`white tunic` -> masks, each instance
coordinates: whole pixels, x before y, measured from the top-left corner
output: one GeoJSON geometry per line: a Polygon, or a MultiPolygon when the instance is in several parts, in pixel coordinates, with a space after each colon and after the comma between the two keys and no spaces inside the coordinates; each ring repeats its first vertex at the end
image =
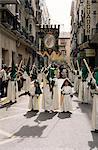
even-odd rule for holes
{"type": "Polygon", "coordinates": [[[83,100],[83,86],[82,79],[77,80],[79,81],[79,91],[78,95],[78,99],[81,103],[83,100]]]}
{"type": "Polygon", "coordinates": [[[24,80],[23,86],[23,90],[26,92],[28,92],[30,88],[30,81],[31,83],[30,78],[28,75],[26,71],[25,71],[23,75],[23,78],[27,80],[25,82],[24,80]]]}
{"type": "Polygon", "coordinates": [[[18,85],[16,80],[12,81],[11,82],[10,72],[7,77],[9,79],[8,83],[7,94],[8,100],[14,102],[18,100],[18,85]]]}
{"type": "Polygon", "coordinates": [[[98,130],[98,93],[96,95],[95,93],[93,99],[93,103],[92,116],[92,129],[94,130],[98,130]]]}
{"type": "Polygon", "coordinates": [[[31,96],[29,96],[29,102],[28,107],[31,111],[33,108],[33,100],[32,96],[35,95],[35,91],[34,82],[32,82],[30,83],[30,87],[29,91],[31,96]]]}
{"type": "Polygon", "coordinates": [[[88,74],[87,81],[87,102],[92,104],[93,98],[91,94],[92,92],[92,88],[91,90],[90,86],[88,86],[89,81],[90,83],[91,78],[90,74],[88,74]]]}
{"type": "Polygon", "coordinates": [[[56,78],[54,78],[55,84],[53,88],[53,99],[52,106],[52,110],[56,110],[59,109],[59,101],[58,88],[58,79],[56,78]]]}
{"type": "Polygon", "coordinates": [[[43,94],[42,103],[42,107],[45,111],[46,110],[50,111],[51,109],[51,107],[53,99],[51,99],[51,92],[50,91],[48,83],[47,85],[47,80],[45,74],[43,74],[43,94]]]}
{"type": "Polygon", "coordinates": [[[77,92],[78,94],[79,86],[79,80],[77,75],[76,74],[74,81],[74,88],[75,92],[77,92]]]}
{"type": "Polygon", "coordinates": [[[63,96],[63,100],[61,108],[61,110],[67,112],[68,111],[72,111],[72,99],[70,95],[72,95],[72,88],[69,86],[64,86],[61,91],[64,95],[63,96]]]}
{"type": "Polygon", "coordinates": [[[42,94],[38,95],[35,94],[35,89],[34,82],[30,84],[30,90],[29,91],[31,95],[29,98],[29,106],[28,106],[31,111],[32,109],[35,110],[39,110],[40,108],[40,99],[42,98],[40,98],[42,94]],[[32,97],[33,95],[33,99],[32,97]]]}

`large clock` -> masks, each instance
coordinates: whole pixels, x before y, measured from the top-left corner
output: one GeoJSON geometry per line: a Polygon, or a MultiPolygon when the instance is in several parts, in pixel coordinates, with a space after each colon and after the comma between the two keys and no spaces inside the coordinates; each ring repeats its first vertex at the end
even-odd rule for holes
{"type": "Polygon", "coordinates": [[[51,34],[47,34],[44,39],[44,43],[46,48],[53,48],[55,45],[55,37],[51,34]]]}

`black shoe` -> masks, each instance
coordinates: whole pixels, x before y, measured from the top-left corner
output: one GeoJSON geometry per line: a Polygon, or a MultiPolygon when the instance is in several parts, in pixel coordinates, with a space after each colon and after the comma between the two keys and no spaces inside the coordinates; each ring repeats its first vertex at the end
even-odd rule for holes
{"type": "Polygon", "coordinates": [[[43,112],[50,113],[48,112],[50,111],[46,110],[43,112]]]}

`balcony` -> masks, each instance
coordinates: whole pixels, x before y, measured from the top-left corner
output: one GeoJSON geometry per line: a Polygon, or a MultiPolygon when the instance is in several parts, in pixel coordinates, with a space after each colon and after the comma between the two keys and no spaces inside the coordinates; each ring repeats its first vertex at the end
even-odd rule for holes
{"type": "Polygon", "coordinates": [[[9,9],[5,7],[0,7],[0,13],[1,17],[0,20],[1,24],[3,24],[6,28],[13,29],[14,25],[14,21],[15,17],[14,19],[15,16],[11,13],[9,9]]]}
{"type": "Polygon", "coordinates": [[[31,44],[34,44],[34,36],[29,34],[28,30],[24,27],[23,26],[20,32],[25,41],[31,44]]]}

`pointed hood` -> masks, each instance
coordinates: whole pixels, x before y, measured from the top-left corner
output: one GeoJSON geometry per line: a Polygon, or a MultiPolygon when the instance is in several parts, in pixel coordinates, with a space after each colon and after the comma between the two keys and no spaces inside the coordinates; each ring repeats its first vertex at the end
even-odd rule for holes
{"type": "Polygon", "coordinates": [[[61,87],[62,89],[63,87],[64,86],[66,81],[68,81],[69,85],[69,86],[73,87],[73,85],[69,78],[65,78],[65,79],[61,87]]]}

